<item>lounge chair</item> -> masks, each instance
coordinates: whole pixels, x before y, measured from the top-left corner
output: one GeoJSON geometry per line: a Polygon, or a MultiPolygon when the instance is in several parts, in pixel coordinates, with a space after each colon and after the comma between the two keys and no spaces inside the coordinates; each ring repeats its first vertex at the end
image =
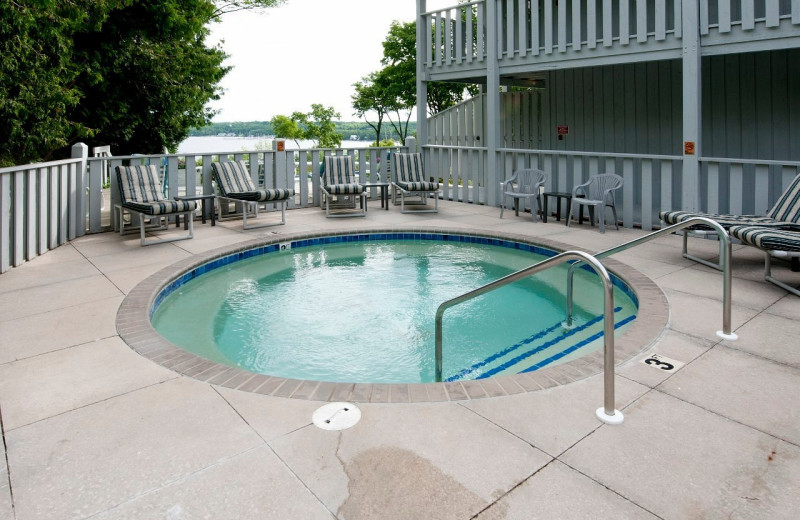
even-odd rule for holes
{"type": "Polygon", "coordinates": [[[346,217],[361,217],[366,216],[367,207],[366,198],[366,188],[357,182],[353,162],[353,157],[349,155],[341,155],[339,156],[325,156],[324,161],[324,169],[320,185],[321,200],[321,208],[325,210],[327,218],[346,217]],[[331,210],[349,210],[344,212],[331,213],[331,210]],[[358,199],[360,207],[356,209],[356,199],[358,199]]]}
{"type": "Polygon", "coordinates": [[[116,166],[117,181],[121,199],[121,203],[114,208],[118,211],[120,234],[124,234],[124,213],[136,214],[139,218],[141,245],[146,246],[189,239],[193,237],[193,219],[197,206],[195,201],[178,201],[166,199],[161,195],[162,189],[156,165],[135,165],[131,166],[116,166]],[[188,234],[168,239],[163,238],[146,242],[146,230],[168,230],[168,217],[184,215],[188,222],[188,234]],[[146,227],[145,221],[149,221],[150,225],[146,227]]]}
{"type": "Polygon", "coordinates": [[[614,226],[619,229],[615,202],[614,191],[622,187],[624,178],[612,173],[594,175],[588,182],[574,187],[567,217],[567,228],[570,224],[572,208],[579,207],[579,216],[582,212],[582,206],[590,206],[590,221],[593,222],[596,212],[600,227],[600,233],[605,233],[605,208],[609,206],[612,210],[614,226]],[[598,211],[591,211],[596,207],[598,211]]]}
{"type": "Polygon", "coordinates": [[[252,229],[285,224],[285,214],[288,201],[294,197],[295,189],[261,189],[255,187],[249,175],[246,163],[242,160],[229,162],[217,162],[211,163],[219,192],[218,198],[236,203],[240,206],[243,220],[243,230],[252,229]],[[257,218],[259,205],[263,203],[272,203],[281,207],[281,219],[278,223],[270,221],[255,225],[248,225],[248,214],[252,213],[257,218]]]}
{"type": "Polygon", "coordinates": [[[730,227],[729,234],[744,244],[758,248],[765,252],[765,279],[770,282],[800,297],[800,288],[795,288],[774,278],[771,273],[771,260],[773,256],[790,260],[795,264],[800,257],[800,225],[793,230],[753,225],[738,225],[730,227]]]}
{"type": "MultiPolygon", "coordinates": [[[[765,216],[695,213],[684,211],[661,211],[658,216],[667,225],[672,225],[696,216],[705,217],[715,221],[727,230],[733,226],[741,225],[767,227],[779,229],[789,227],[800,224],[800,174],[799,172],[771,209],[767,212],[765,216]]],[[[716,233],[701,226],[683,230],[683,248],[682,253],[683,257],[722,271],[722,265],[688,254],[688,239],[689,233],[701,235],[716,233]]]]}
{"type": "Polygon", "coordinates": [[[424,172],[424,167],[421,154],[417,153],[394,153],[392,171],[393,179],[392,183],[393,197],[393,203],[397,206],[397,199],[400,198],[401,213],[409,213],[438,212],[439,183],[435,181],[430,181],[424,172]],[[435,202],[434,209],[405,211],[406,197],[419,198],[409,204],[427,206],[427,199],[432,193],[435,202]]]}
{"type": "Polygon", "coordinates": [[[544,171],[537,169],[521,169],[514,172],[511,178],[501,184],[500,189],[502,196],[502,200],[500,216],[502,220],[505,207],[505,202],[507,197],[512,199],[518,214],[520,201],[526,199],[530,201],[531,214],[533,222],[536,222],[536,217],[540,212],[540,191],[547,179],[547,175],[544,171]]]}

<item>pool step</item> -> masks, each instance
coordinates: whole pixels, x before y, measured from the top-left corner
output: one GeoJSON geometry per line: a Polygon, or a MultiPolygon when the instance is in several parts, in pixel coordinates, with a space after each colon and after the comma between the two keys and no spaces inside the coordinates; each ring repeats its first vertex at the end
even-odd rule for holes
{"type": "MultiPolygon", "coordinates": [[[[449,381],[486,378],[498,375],[505,375],[536,370],[559,360],[603,337],[603,317],[599,316],[582,323],[577,323],[574,329],[565,329],[561,323],[556,323],[529,337],[485,359],[459,371],[445,380],[449,381]]],[[[624,317],[617,315],[615,319],[615,328],[622,327],[634,319],[635,315],[624,317]]],[[[623,309],[619,307],[614,310],[617,314],[623,309]]]]}

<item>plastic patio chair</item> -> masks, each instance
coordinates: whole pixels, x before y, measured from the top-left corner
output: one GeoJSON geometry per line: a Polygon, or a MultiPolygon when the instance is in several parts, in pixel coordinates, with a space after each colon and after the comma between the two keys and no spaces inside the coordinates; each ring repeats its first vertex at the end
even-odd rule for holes
{"type": "MultiPolygon", "coordinates": [[[[586,206],[591,209],[598,208],[594,213],[596,214],[600,224],[600,232],[605,233],[605,207],[611,207],[615,226],[618,231],[619,228],[614,195],[614,191],[622,187],[623,183],[623,178],[618,175],[610,173],[595,175],[588,182],[574,187],[572,194],[571,204],[567,220],[567,227],[569,227],[571,218],[572,208],[586,206]]],[[[590,210],[590,219],[594,218],[590,210]]]]}
{"type": "Polygon", "coordinates": [[[547,179],[547,175],[544,171],[537,169],[521,169],[514,172],[511,178],[501,184],[502,199],[500,217],[502,220],[505,207],[506,196],[512,198],[518,211],[520,201],[526,199],[530,200],[531,215],[534,223],[536,220],[536,215],[540,213],[541,209],[540,200],[540,190],[544,185],[547,179]]]}
{"type": "Polygon", "coordinates": [[[325,156],[324,161],[324,168],[320,185],[321,200],[321,208],[325,209],[327,218],[340,217],[366,217],[367,206],[366,199],[366,188],[359,183],[355,173],[352,155],[341,155],[339,156],[325,156]],[[337,213],[331,213],[331,209],[356,209],[356,197],[360,201],[360,207],[355,212],[337,213]]]}

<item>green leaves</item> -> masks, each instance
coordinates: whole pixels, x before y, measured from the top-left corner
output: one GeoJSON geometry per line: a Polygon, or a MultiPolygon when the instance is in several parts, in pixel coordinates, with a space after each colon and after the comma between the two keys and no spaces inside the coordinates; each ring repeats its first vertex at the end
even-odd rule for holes
{"type": "Polygon", "coordinates": [[[341,135],[337,132],[333,118],[339,119],[341,115],[332,107],[325,107],[320,104],[312,104],[311,111],[307,113],[295,112],[290,116],[280,115],[274,116],[270,122],[277,137],[294,140],[299,145],[299,139],[313,140],[316,147],[329,148],[341,146],[341,135]]]}

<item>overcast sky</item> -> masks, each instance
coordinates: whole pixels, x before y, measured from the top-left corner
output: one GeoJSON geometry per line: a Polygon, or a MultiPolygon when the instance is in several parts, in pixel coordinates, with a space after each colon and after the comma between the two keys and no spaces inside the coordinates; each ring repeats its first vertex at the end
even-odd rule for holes
{"type": "MultiPolygon", "coordinates": [[[[287,0],[285,4],[258,14],[250,12],[231,13],[222,17],[222,22],[212,25],[211,44],[223,39],[222,47],[230,56],[226,64],[234,67],[220,84],[226,90],[221,99],[211,105],[218,113],[213,119],[218,122],[268,120],[279,114],[288,115],[295,111],[309,112],[312,102],[335,107],[345,121],[356,121],[350,101],[354,83],[368,74],[381,68],[382,46],[392,21],[409,22],[415,19],[416,0],[287,0]]],[[[427,9],[456,5],[457,0],[428,0],[427,9]]]]}

